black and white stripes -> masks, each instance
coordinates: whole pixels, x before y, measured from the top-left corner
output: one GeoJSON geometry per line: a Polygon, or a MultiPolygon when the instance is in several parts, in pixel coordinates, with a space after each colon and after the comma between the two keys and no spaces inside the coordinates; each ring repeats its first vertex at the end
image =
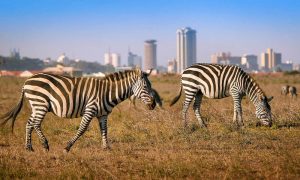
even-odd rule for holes
{"type": "Polygon", "coordinates": [[[49,150],[48,142],[41,129],[41,124],[47,112],[51,112],[60,117],[73,118],[82,117],[82,121],[76,134],[68,143],[65,149],[68,152],[72,146],[76,141],[86,130],[93,117],[97,117],[101,131],[104,149],[108,147],[107,138],[107,117],[111,112],[114,106],[133,95],[137,97],[148,106],[149,109],[154,109],[155,103],[151,94],[151,84],[148,79],[148,75],[140,70],[136,69],[131,71],[119,72],[108,75],[103,79],[89,78],[74,78],[43,73],[37,74],[28,79],[23,86],[21,98],[16,107],[2,117],[2,121],[1,124],[5,124],[9,119],[13,120],[13,124],[22,106],[24,96],[28,98],[32,111],[32,113],[26,125],[26,149],[32,151],[31,136],[33,129],[35,129],[45,149],[49,150]]]}
{"type": "Polygon", "coordinates": [[[171,103],[171,105],[175,104],[180,97],[182,89],[183,87],[186,97],[183,106],[182,118],[183,118],[185,125],[187,125],[186,118],[186,113],[191,102],[195,98],[194,107],[194,111],[199,122],[202,127],[206,126],[200,115],[200,109],[201,101],[203,96],[210,98],[218,99],[226,97],[231,96],[233,97],[234,105],[234,115],[233,119],[239,126],[243,125],[241,101],[243,96],[247,95],[254,104],[256,108],[256,115],[260,120],[262,124],[270,126],[272,123],[271,113],[271,109],[268,103],[271,99],[267,98],[264,93],[255,81],[246,73],[242,69],[237,66],[224,65],[210,64],[195,64],[185,70],[182,74],[180,91],[178,95],[174,99],[171,103]]]}

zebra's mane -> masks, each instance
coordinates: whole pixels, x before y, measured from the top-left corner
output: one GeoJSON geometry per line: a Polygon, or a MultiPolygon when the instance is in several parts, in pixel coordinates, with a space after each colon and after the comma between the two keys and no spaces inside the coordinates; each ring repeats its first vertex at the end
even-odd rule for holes
{"type": "Polygon", "coordinates": [[[128,77],[128,76],[133,74],[137,76],[140,76],[141,74],[141,70],[139,69],[135,69],[131,70],[128,70],[120,71],[112,73],[105,75],[106,76],[102,79],[105,80],[109,80],[113,79],[117,78],[115,79],[121,79],[119,80],[126,78],[124,77],[128,77]]]}
{"type": "Polygon", "coordinates": [[[259,85],[255,79],[249,74],[245,72],[245,71],[240,68],[241,71],[246,74],[246,79],[248,79],[249,83],[251,83],[257,87],[261,93],[261,95],[266,96],[265,92],[263,90],[259,85]]]}

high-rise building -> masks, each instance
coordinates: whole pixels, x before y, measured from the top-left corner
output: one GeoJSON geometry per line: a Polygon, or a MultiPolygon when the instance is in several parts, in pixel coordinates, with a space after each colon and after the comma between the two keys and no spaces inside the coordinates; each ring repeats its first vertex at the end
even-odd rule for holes
{"type": "Polygon", "coordinates": [[[104,56],[104,63],[105,65],[110,64],[112,64],[111,53],[109,52],[110,53],[105,53],[104,56]]]}
{"type": "Polygon", "coordinates": [[[249,71],[258,70],[257,56],[255,55],[250,55],[244,54],[246,55],[243,55],[241,59],[241,63],[245,69],[249,71]]]}
{"type": "Polygon", "coordinates": [[[262,68],[264,68],[266,70],[274,70],[274,69],[277,65],[281,64],[281,53],[276,53],[272,50],[274,49],[268,48],[266,53],[262,53],[261,58],[261,64],[262,68]]]}
{"type": "Polygon", "coordinates": [[[282,64],[282,57],[281,53],[274,53],[274,67],[277,65],[282,64]]]}
{"type": "Polygon", "coordinates": [[[120,54],[114,53],[111,54],[112,63],[111,64],[115,67],[117,67],[121,65],[121,58],[120,54]]]}
{"type": "Polygon", "coordinates": [[[110,53],[105,53],[104,56],[104,63],[105,65],[109,64],[115,67],[117,67],[121,65],[121,58],[119,54],[117,53],[112,53],[108,52],[110,53]]]}
{"type": "Polygon", "coordinates": [[[269,67],[268,54],[266,53],[262,53],[261,56],[261,67],[265,70],[269,69],[269,67]]]}
{"type": "Polygon", "coordinates": [[[196,31],[188,27],[180,29],[177,30],[177,55],[178,67],[177,65],[178,73],[179,73],[183,72],[185,69],[195,63],[196,63],[196,31]]]}
{"type": "Polygon", "coordinates": [[[157,68],[157,55],[156,48],[157,50],[156,40],[146,40],[144,44],[144,70],[155,69],[157,68]]]}
{"type": "Polygon", "coordinates": [[[273,66],[274,68],[274,54],[273,49],[269,48],[267,49],[268,63],[269,66],[267,67],[270,69],[272,69],[273,66]]]}
{"type": "Polygon", "coordinates": [[[128,54],[128,66],[133,67],[143,68],[142,67],[142,60],[141,56],[136,55],[129,51],[128,54]]]}

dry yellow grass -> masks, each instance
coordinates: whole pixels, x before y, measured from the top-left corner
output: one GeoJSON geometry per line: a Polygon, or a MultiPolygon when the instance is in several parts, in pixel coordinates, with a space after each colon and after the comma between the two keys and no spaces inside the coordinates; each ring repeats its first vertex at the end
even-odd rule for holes
{"type": "MultiPolygon", "coordinates": [[[[93,120],[88,131],[75,144],[68,154],[62,152],[68,140],[75,134],[81,119],[64,119],[56,117],[49,113],[46,117],[42,125],[43,130],[49,141],[50,151],[45,153],[34,131],[33,136],[33,153],[25,151],[25,125],[30,113],[29,107],[26,102],[17,119],[15,127],[14,134],[10,134],[10,126],[0,129],[0,178],[57,178],[61,179],[70,178],[125,179],[129,178],[138,179],[144,177],[148,179],[166,178],[180,178],[197,179],[201,178],[218,179],[238,179],[242,178],[257,179],[265,178],[270,179],[300,179],[300,110],[299,100],[294,100],[280,95],[280,88],[284,83],[294,85],[300,89],[300,76],[283,76],[275,77],[269,76],[255,77],[266,94],[275,96],[271,104],[275,120],[273,127],[269,128],[261,127],[255,127],[256,120],[253,105],[247,98],[243,100],[243,114],[245,125],[244,129],[236,130],[232,124],[233,109],[232,98],[218,100],[204,99],[201,108],[202,115],[208,123],[208,129],[200,129],[191,108],[189,112],[189,129],[183,129],[181,118],[181,101],[171,108],[167,105],[177,92],[179,81],[179,76],[160,76],[151,78],[154,88],[158,90],[165,103],[163,110],[159,109],[148,111],[139,102],[136,109],[127,100],[116,107],[109,118],[108,128],[111,150],[102,150],[101,141],[97,120],[93,120]]],[[[24,79],[0,77],[0,114],[7,112],[18,100],[24,79]]]]}

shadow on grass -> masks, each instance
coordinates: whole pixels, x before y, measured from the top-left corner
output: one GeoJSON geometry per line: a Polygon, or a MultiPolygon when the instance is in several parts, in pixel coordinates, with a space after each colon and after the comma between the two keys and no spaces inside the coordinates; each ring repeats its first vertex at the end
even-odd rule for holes
{"type": "Polygon", "coordinates": [[[1,143],[0,142],[0,147],[9,147],[10,145],[9,144],[1,143]]]}
{"type": "Polygon", "coordinates": [[[285,122],[287,123],[279,124],[277,126],[278,129],[284,128],[299,127],[300,127],[300,123],[296,122],[285,122]]]}

